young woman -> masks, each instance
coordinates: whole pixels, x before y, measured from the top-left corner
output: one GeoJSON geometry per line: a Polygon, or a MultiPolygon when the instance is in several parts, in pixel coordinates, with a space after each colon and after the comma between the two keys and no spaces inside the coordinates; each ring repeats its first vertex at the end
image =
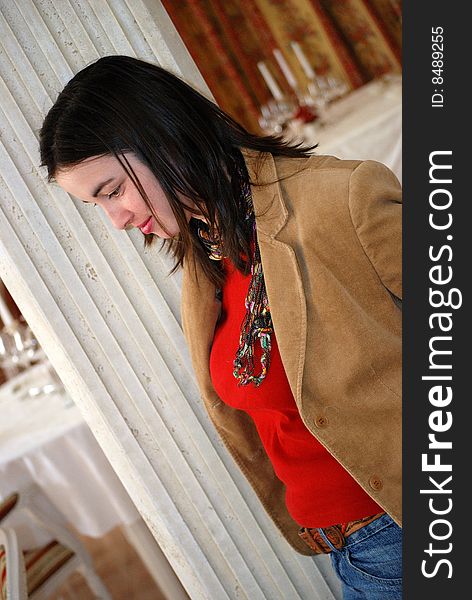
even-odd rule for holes
{"type": "Polygon", "coordinates": [[[311,150],[276,138],[252,135],[188,85],[164,69],[126,56],[109,56],[83,69],[68,83],[46,116],[40,135],[41,158],[51,180],[82,201],[99,205],[117,229],[140,228],[147,245],[160,237],[175,259],[175,268],[184,268],[182,307],[183,324],[199,386],[211,420],[277,526],[296,550],[303,554],[329,553],[343,586],[344,599],[401,599],[401,196],[399,182],[386,166],[370,161],[349,161],[312,154],[311,150]]]}

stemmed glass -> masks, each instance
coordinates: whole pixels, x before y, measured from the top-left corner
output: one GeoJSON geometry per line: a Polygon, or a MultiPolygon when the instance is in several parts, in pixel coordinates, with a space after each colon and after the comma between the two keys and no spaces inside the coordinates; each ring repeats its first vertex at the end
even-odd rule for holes
{"type": "Polygon", "coordinates": [[[28,367],[44,357],[42,350],[28,325],[20,320],[16,320],[0,330],[0,366],[9,374],[15,374],[28,367]]]}
{"type": "Polygon", "coordinates": [[[300,104],[312,107],[317,116],[317,123],[322,126],[327,123],[327,116],[326,111],[328,103],[328,100],[324,89],[320,87],[318,80],[312,79],[302,91],[299,95],[300,104]]]}
{"type": "Polygon", "coordinates": [[[19,319],[12,322],[0,330],[0,366],[4,371],[8,378],[10,378],[40,363],[47,365],[50,381],[43,385],[39,386],[31,386],[28,391],[27,395],[31,397],[54,392],[62,389],[62,383],[53,368],[28,324],[23,319],[19,319]]]}
{"type": "Polygon", "coordinates": [[[345,82],[331,76],[317,76],[310,79],[306,89],[305,102],[312,105],[316,111],[319,117],[319,121],[322,126],[329,124],[328,112],[328,107],[330,103],[344,95],[348,91],[348,87],[345,82]]]}
{"type": "Polygon", "coordinates": [[[348,90],[347,84],[343,81],[331,76],[327,76],[327,81],[329,100],[330,101],[336,100],[346,94],[348,90]]]}
{"type": "Polygon", "coordinates": [[[278,100],[272,99],[267,103],[261,106],[261,115],[259,118],[259,124],[263,130],[269,134],[281,134],[284,130],[287,124],[295,112],[297,107],[296,99],[288,96],[285,96],[278,100]]]}

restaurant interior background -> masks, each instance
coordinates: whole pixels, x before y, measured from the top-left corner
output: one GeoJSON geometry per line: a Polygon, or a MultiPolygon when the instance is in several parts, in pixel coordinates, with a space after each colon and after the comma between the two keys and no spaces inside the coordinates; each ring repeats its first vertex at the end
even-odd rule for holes
{"type": "Polygon", "coordinates": [[[264,62],[284,95],[293,95],[294,91],[281,69],[273,52],[280,50],[300,89],[305,89],[310,82],[294,51],[292,43],[297,43],[318,76],[330,75],[346,84],[348,91],[357,88],[375,78],[401,70],[401,0],[247,0],[243,2],[236,0],[191,0],[187,2],[163,1],[164,5],[202,74],[219,106],[250,130],[257,132],[259,127],[260,110],[272,97],[258,67],[258,63],[264,62]]]}
{"type": "MultiPolygon", "coordinates": [[[[335,150],[340,131],[336,130],[336,111],[329,106],[355,97],[353,92],[368,89],[367,85],[401,85],[401,0],[213,0],[190,0],[179,2],[163,0],[163,4],[220,107],[253,132],[268,133],[297,134],[312,142],[323,139],[323,126],[334,126],[333,139],[326,137],[326,148],[335,150]]],[[[143,562],[127,539],[115,531],[115,538],[86,536],[76,532],[91,553],[96,571],[115,598],[159,598],[158,584],[149,576],[143,562]],[[118,576],[123,569],[136,574],[132,577],[118,576]]],[[[0,359],[0,383],[4,387],[21,374],[47,360],[35,344],[34,333],[24,334],[28,328],[9,293],[0,281],[1,318],[0,359]]],[[[80,575],[73,574],[52,594],[51,598],[88,598],[87,586],[80,575]]],[[[402,112],[398,87],[395,98],[395,110],[402,112]]],[[[354,116],[348,115],[346,128],[352,126],[354,116]]],[[[387,116],[393,105],[379,109],[387,116]]],[[[393,129],[386,137],[396,142],[393,129]]],[[[382,88],[370,88],[372,97],[382,88]]],[[[2,448],[3,429],[0,433],[0,455],[2,448]]],[[[45,386],[41,393],[48,394],[45,386]]]]}

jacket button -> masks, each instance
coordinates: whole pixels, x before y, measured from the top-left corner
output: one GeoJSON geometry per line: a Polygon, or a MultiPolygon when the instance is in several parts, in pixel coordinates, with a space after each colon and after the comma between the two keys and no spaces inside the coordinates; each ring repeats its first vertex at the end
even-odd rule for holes
{"type": "Polygon", "coordinates": [[[326,416],[322,415],[318,415],[315,419],[315,426],[319,428],[323,428],[327,426],[328,424],[328,420],[326,416]]]}
{"type": "Polygon", "coordinates": [[[369,484],[372,489],[376,491],[380,491],[383,487],[383,483],[381,479],[378,476],[374,475],[369,480],[369,484]]]}

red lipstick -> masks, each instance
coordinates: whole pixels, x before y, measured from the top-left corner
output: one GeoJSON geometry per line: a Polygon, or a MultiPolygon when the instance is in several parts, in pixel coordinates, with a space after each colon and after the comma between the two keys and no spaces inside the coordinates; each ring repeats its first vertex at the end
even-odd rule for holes
{"type": "Polygon", "coordinates": [[[150,216],[147,220],[137,227],[145,234],[148,234],[152,232],[152,216],[150,216]]]}

